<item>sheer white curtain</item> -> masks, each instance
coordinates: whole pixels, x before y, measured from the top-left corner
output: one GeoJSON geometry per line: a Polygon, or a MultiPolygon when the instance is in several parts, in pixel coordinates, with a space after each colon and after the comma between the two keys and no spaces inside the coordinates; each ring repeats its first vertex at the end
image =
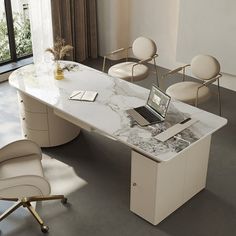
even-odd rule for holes
{"type": "Polygon", "coordinates": [[[44,53],[46,48],[51,47],[52,47],[53,43],[52,19],[51,14],[51,0],[29,0],[30,16],[31,28],[31,32],[33,51],[33,57],[34,63],[40,62],[44,60],[44,53]]]}

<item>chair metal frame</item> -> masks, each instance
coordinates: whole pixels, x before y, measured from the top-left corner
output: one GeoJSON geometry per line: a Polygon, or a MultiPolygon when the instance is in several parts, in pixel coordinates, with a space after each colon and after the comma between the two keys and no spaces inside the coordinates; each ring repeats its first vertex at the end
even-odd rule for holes
{"type": "MultiPolygon", "coordinates": [[[[199,101],[198,95],[199,97],[199,90],[204,87],[208,87],[208,86],[216,81],[217,81],[218,100],[219,110],[219,114],[221,117],[222,113],[221,98],[220,89],[219,79],[223,76],[222,75],[221,73],[218,73],[215,77],[207,80],[200,79],[196,79],[199,81],[199,86],[197,89],[195,100],[195,105],[197,108],[199,103],[198,99],[199,101]]],[[[182,81],[185,81],[186,79],[186,68],[192,65],[188,64],[187,64],[183,66],[170,71],[162,76],[164,80],[165,79],[170,75],[172,75],[178,73],[178,72],[182,71],[182,81]]]]}
{"type": "MultiPolygon", "coordinates": [[[[158,56],[158,54],[154,54],[153,56],[143,60],[140,60],[133,65],[132,68],[131,82],[135,81],[134,80],[134,70],[137,65],[139,65],[144,64],[153,60],[153,63],[156,76],[157,86],[159,87],[158,73],[157,68],[156,59],[158,56]]],[[[121,48],[111,52],[104,56],[103,60],[103,64],[102,71],[105,72],[106,63],[106,59],[115,55],[116,54],[120,53],[125,51],[126,55],[126,61],[128,61],[129,50],[132,49],[132,46],[130,46],[126,48],[121,48]]]]}
{"type": "MultiPolygon", "coordinates": [[[[31,202],[40,202],[50,200],[61,200],[62,203],[65,204],[67,203],[67,198],[63,195],[50,195],[50,185],[48,181],[43,176],[39,175],[22,174],[18,176],[0,179],[0,182],[3,183],[12,180],[24,177],[23,185],[30,186],[36,188],[38,193],[31,194],[31,197],[29,192],[16,195],[10,193],[6,193],[0,194],[0,201],[7,201],[16,202],[12,206],[8,208],[5,212],[0,215],[0,222],[20,207],[22,206],[28,209],[33,216],[40,225],[42,233],[48,233],[49,227],[45,225],[43,221],[39,215],[31,204],[31,202]],[[44,194],[41,188],[33,184],[33,179],[37,179],[41,181],[41,184],[45,184],[44,194]],[[27,180],[25,177],[32,178],[27,180]],[[36,194],[37,196],[33,195],[36,194]]],[[[33,155],[37,155],[41,162],[42,154],[41,148],[37,144],[30,140],[22,139],[23,140],[18,140],[11,143],[7,145],[0,149],[0,162],[3,163],[6,161],[16,158],[26,157],[33,155]]],[[[2,189],[10,189],[11,187],[9,183],[2,189]]],[[[22,185],[22,183],[17,183],[12,187],[18,187],[22,185]]]]}
{"type": "Polygon", "coordinates": [[[31,204],[31,202],[35,202],[51,200],[61,200],[62,204],[66,204],[67,202],[67,197],[66,199],[64,195],[52,195],[48,196],[39,196],[25,197],[20,199],[18,198],[1,198],[0,196],[0,200],[5,201],[11,201],[15,202],[15,204],[6,210],[0,217],[0,222],[16,210],[20,207],[22,206],[28,209],[29,211],[40,225],[41,226],[41,230],[43,233],[47,233],[49,229],[49,227],[45,225],[43,221],[37,212],[31,204]]]}

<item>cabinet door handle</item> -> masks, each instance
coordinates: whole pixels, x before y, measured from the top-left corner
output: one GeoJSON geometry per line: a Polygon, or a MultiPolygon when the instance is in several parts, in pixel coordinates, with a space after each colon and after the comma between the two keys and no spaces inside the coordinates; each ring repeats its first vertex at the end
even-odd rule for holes
{"type": "Polygon", "coordinates": [[[26,139],[27,135],[27,134],[25,134],[24,136],[26,139]]]}
{"type": "Polygon", "coordinates": [[[23,103],[23,100],[20,100],[21,103],[23,103]]]}
{"type": "Polygon", "coordinates": [[[25,120],[25,116],[24,118],[21,119],[24,120],[25,120]]]}
{"type": "Polygon", "coordinates": [[[134,187],[138,185],[134,182],[132,185],[133,185],[134,187]]]}

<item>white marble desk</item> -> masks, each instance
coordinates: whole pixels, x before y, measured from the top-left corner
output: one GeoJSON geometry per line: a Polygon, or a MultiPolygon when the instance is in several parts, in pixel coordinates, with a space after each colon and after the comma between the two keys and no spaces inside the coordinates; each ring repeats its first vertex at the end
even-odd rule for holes
{"type": "MultiPolygon", "coordinates": [[[[138,126],[130,127],[130,120],[125,111],[130,108],[140,106],[145,104],[148,96],[149,90],[123,80],[110,77],[106,74],[80,64],[72,70],[65,72],[65,80],[54,80],[53,65],[42,64],[37,66],[31,65],[15,70],[9,77],[10,84],[16,88],[22,96],[26,96],[40,103],[44,104],[53,111],[54,115],[83,128],[101,133],[117,140],[131,147],[132,151],[131,192],[131,210],[153,224],[158,223],[198,192],[205,187],[211,135],[227,123],[226,119],[177,101],[171,101],[166,122],[142,128],[138,126]],[[154,136],[167,128],[189,116],[198,119],[199,121],[181,133],[181,137],[188,142],[172,138],[163,143],[156,140],[154,136]],[[95,102],[85,102],[68,100],[69,95],[75,90],[93,90],[99,92],[95,102]],[[186,176],[190,180],[186,185],[186,176]],[[138,187],[143,185],[143,189],[138,187]]],[[[60,142],[68,141],[78,135],[78,130],[71,135],[67,135],[67,139],[60,142]]],[[[62,136],[65,130],[59,134],[62,136]]]]}

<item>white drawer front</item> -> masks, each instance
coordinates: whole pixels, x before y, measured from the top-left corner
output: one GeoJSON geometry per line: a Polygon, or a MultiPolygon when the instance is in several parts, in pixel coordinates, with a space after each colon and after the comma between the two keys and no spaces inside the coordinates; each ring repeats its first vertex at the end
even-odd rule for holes
{"type": "Polygon", "coordinates": [[[26,127],[22,127],[23,132],[23,136],[28,139],[29,139],[35,142],[41,147],[46,147],[50,146],[48,131],[33,130],[25,128],[26,127]]]}
{"type": "Polygon", "coordinates": [[[47,111],[47,106],[36,100],[26,95],[25,94],[18,91],[18,95],[19,103],[23,105],[25,111],[33,112],[46,113],[47,111]]]}
{"type": "Polygon", "coordinates": [[[30,129],[39,130],[43,130],[47,131],[48,129],[48,127],[47,114],[39,113],[34,113],[25,111],[21,111],[21,113],[22,125],[30,129]]]}

